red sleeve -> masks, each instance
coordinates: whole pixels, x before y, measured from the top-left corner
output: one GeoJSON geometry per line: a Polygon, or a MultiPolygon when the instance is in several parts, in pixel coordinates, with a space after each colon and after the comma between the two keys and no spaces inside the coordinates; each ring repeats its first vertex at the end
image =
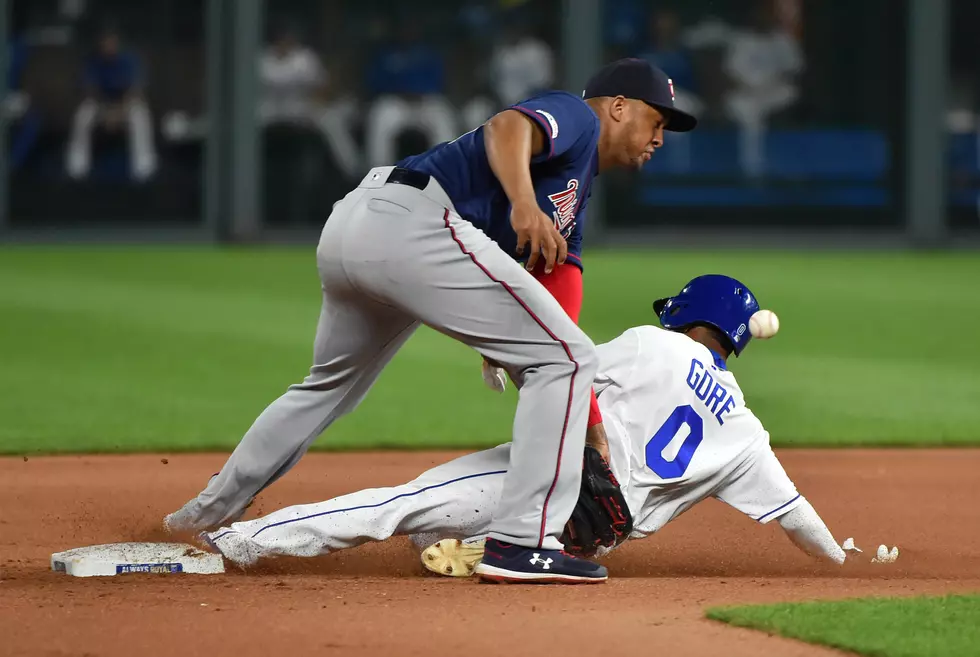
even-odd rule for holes
{"type": "Polygon", "coordinates": [[[602,423],[602,416],[598,404],[597,398],[593,388],[590,391],[590,402],[589,415],[587,427],[591,427],[602,423]]]}
{"type": "Polygon", "coordinates": [[[568,263],[560,265],[556,265],[550,274],[544,274],[543,263],[538,265],[532,273],[535,277],[552,295],[573,320],[578,324],[583,298],[583,286],[582,271],[577,267],[568,263]]]}
{"type": "MultiPolygon", "coordinates": [[[[583,287],[582,270],[573,264],[568,263],[556,266],[550,274],[544,274],[543,263],[536,267],[533,274],[538,280],[552,295],[573,320],[578,323],[583,300],[583,287]]],[[[591,427],[602,422],[602,418],[595,393],[591,389],[589,417],[587,426],[591,427]]]]}

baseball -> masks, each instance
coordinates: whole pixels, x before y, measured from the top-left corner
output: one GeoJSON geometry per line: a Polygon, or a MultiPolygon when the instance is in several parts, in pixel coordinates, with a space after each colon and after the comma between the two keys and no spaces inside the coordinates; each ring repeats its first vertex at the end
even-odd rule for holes
{"type": "Polygon", "coordinates": [[[775,335],[779,329],[779,320],[776,314],[770,310],[762,309],[752,315],[749,322],[749,327],[751,335],[756,338],[763,339],[768,339],[775,335]]]}

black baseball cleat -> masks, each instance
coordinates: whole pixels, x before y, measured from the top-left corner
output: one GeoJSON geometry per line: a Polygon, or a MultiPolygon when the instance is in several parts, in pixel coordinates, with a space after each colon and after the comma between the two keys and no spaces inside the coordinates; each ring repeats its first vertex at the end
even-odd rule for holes
{"type": "Polygon", "coordinates": [[[587,560],[575,557],[563,551],[522,547],[494,539],[489,537],[486,541],[482,562],[476,566],[475,573],[484,581],[499,583],[545,583],[568,584],[590,584],[606,582],[608,575],[606,568],[587,560]]]}

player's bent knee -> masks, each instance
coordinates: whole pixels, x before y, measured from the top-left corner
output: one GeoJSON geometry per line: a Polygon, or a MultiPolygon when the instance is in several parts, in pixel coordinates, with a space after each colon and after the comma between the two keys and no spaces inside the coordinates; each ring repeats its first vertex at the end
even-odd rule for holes
{"type": "Polygon", "coordinates": [[[595,344],[584,331],[575,324],[571,324],[566,330],[562,341],[570,355],[571,360],[578,365],[579,370],[587,370],[593,375],[598,367],[598,358],[595,344]]]}
{"type": "Polygon", "coordinates": [[[568,366],[569,374],[573,374],[582,381],[592,381],[598,369],[598,358],[596,348],[591,339],[576,326],[575,332],[562,338],[562,355],[559,359],[561,366],[568,366]]]}
{"type": "Polygon", "coordinates": [[[598,357],[595,345],[588,337],[583,335],[585,340],[579,343],[573,351],[573,357],[578,366],[578,374],[591,383],[598,369],[598,357]]]}

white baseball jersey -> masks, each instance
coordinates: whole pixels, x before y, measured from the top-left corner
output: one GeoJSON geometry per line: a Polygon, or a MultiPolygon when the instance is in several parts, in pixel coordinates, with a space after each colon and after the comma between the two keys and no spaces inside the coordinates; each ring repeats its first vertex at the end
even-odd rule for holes
{"type": "MultiPolygon", "coordinates": [[[[764,524],[797,508],[804,502],[769,447],[769,436],[748,408],[734,377],[707,348],[684,335],[648,326],[631,328],[613,341],[598,346],[599,368],[594,382],[609,441],[612,468],[620,481],[634,519],[634,539],[651,534],[704,498],[713,495],[764,524]]],[[[313,556],[351,547],[369,540],[383,540],[394,534],[410,534],[420,547],[444,538],[479,538],[485,536],[500,502],[504,479],[510,466],[510,443],[457,458],[427,471],[411,482],[395,487],[366,489],[323,502],[286,508],[259,519],[235,523],[208,536],[228,557],[245,561],[272,555],[313,556]]],[[[813,510],[799,520],[793,539],[842,562],[843,554],[813,510]]]]}
{"type": "Polygon", "coordinates": [[[259,63],[259,77],[262,88],[262,97],[260,105],[260,116],[266,121],[306,121],[311,119],[316,100],[315,94],[318,87],[326,82],[328,78],[327,73],[315,52],[306,47],[298,47],[283,56],[270,47],[261,55],[259,63]]]}
{"type": "Polygon", "coordinates": [[[701,344],[684,335],[651,326],[631,328],[617,338],[597,347],[600,364],[595,386],[609,442],[612,467],[621,484],[634,519],[634,536],[651,534],[700,501],[712,495],[764,524],[798,507],[803,500],[770,448],[769,435],[747,405],[733,374],[726,369],[724,360],[701,344]]]}

